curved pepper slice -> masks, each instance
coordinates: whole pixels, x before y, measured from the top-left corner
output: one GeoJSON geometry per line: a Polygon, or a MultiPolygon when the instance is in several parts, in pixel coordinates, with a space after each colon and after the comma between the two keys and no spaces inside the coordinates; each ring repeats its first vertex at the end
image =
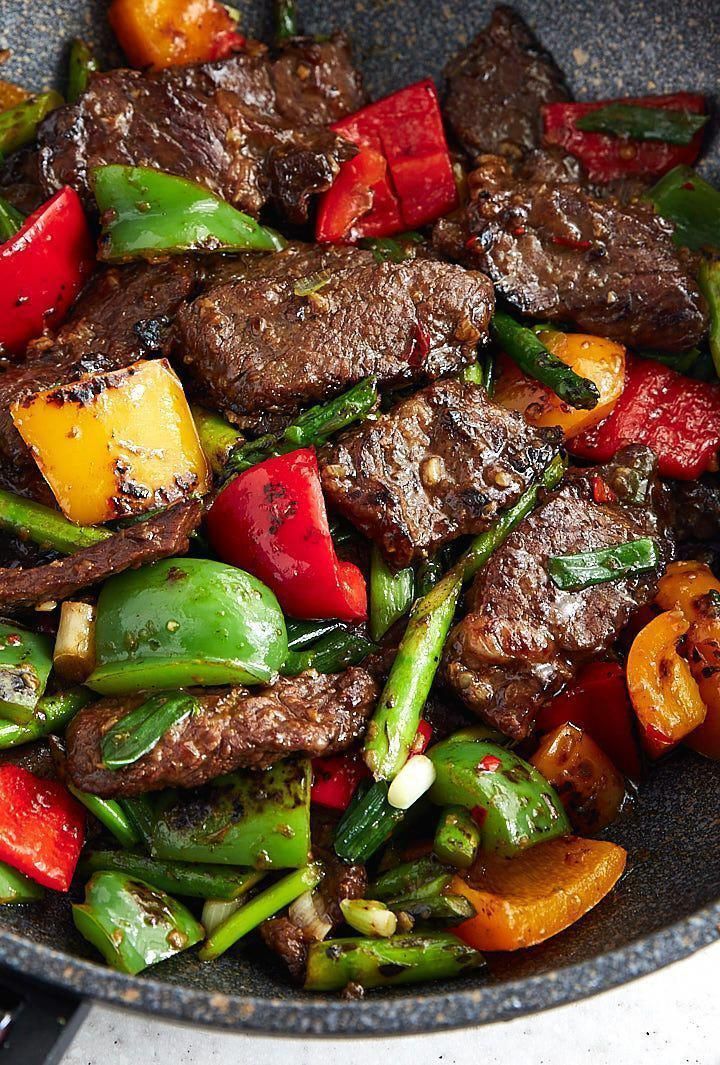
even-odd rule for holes
{"type": "Polygon", "coordinates": [[[625,444],[644,443],[656,451],[660,475],[690,480],[715,467],[720,446],[720,384],[693,380],[654,360],[627,357],[624,391],[610,414],[596,426],[575,437],[568,446],[574,454],[598,463],[607,461],[625,444]]]}
{"type": "Polygon", "coordinates": [[[30,340],[58,324],[77,295],[93,267],[95,260],[94,245],[79,196],[72,188],[65,187],[30,215],[17,233],[0,248],[0,353],[20,354],[30,340]]]}
{"type": "Polygon", "coordinates": [[[68,891],[84,841],[85,816],[82,808],[62,785],[54,781],[40,779],[21,767],[8,763],[0,765],[0,859],[42,885],[62,891],[68,891]]]}
{"type": "Polygon", "coordinates": [[[269,459],[250,468],[230,482],[217,498],[208,515],[207,525],[212,545],[223,560],[251,572],[272,589],[286,614],[300,618],[336,618],[349,621],[367,618],[367,595],[365,581],[359,569],[351,563],[339,560],[332,541],[320,483],[316,455],[313,449],[301,449],[289,454],[269,459]]]}

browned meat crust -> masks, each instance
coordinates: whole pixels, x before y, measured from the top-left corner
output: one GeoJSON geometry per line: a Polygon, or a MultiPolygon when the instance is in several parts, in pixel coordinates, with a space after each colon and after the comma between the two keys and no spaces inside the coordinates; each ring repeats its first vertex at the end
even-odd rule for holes
{"type": "Polygon", "coordinates": [[[329,187],[343,162],[357,149],[324,126],[360,105],[361,95],[345,38],[338,37],[319,44],[298,42],[274,64],[261,45],[217,62],[145,72],[120,68],[94,77],[77,104],[54,111],[43,123],[39,132],[41,177],[49,193],[68,183],[91,201],[87,176],[93,167],[110,164],[149,166],[197,181],[238,207],[256,216],[272,195],[292,222],[305,220],[310,196],[329,187]]]}
{"type": "Polygon", "coordinates": [[[531,428],[522,417],[490,403],[483,388],[453,380],[438,382],[397,405],[392,411],[345,434],[338,442],[323,449],[319,458],[324,492],[334,507],[379,545],[386,559],[398,569],[430,554],[459,536],[482,532],[495,520],[497,512],[512,505],[550,462],[560,443],[557,433],[531,428]]]}
{"type": "Polygon", "coordinates": [[[499,6],[494,10],[490,23],[447,67],[448,89],[445,112],[457,138],[471,157],[488,151],[516,159],[539,145],[542,131],[540,109],[543,104],[570,99],[570,95],[559,70],[549,53],[542,47],[519,15],[507,6],[499,6]]]}
{"type": "Polygon", "coordinates": [[[368,375],[375,375],[382,384],[424,381],[458,370],[473,357],[477,342],[486,335],[493,304],[492,287],[484,275],[434,261],[417,259],[399,264],[377,263],[370,252],[348,248],[294,248],[238,268],[240,275],[210,289],[182,310],[178,317],[178,349],[192,374],[219,407],[236,415],[292,414],[302,407],[338,394],[368,375]],[[325,270],[328,279],[311,298],[294,294],[295,282],[315,276],[325,270]]]}
{"type": "MultiPolygon", "coordinates": [[[[516,740],[528,735],[540,705],[567,683],[585,660],[601,655],[608,650],[637,607],[653,599],[658,572],[606,583],[578,591],[561,591],[547,575],[547,560],[550,555],[581,553],[649,535],[658,537],[668,550],[658,513],[659,489],[655,486],[646,504],[629,506],[594,503],[592,488],[593,472],[577,471],[569,475],[559,489],[547,495],[538,508],[512,534],[476,578],[468,597],[469,613],[450,634],[445,650],[444,675],[456,694],[479,716],[516,740]]],[[[647,474],[650,452],[635,446],[619,453],[612,465],[597,470],[622,499],[623,486],[647,474]]]]}
{"type": "Polygon", "coordinates": [[[239,687],[196,693],[202,710],[169,730],[151,752],[127,768],[109,771],[102,762],[101,743],[103,735],[117,722],[143,701],[144,696],[105,698],[76,715],[67,731],[67,766],[70,777],[78,788],[106,797],[137,794],[172,787],[194,788],[220,775],[241,767],[265,768],[293,754],[315,756],[342,751],[361,735],[379,694],[379,687],[364,669],[356,667],[339,674],[319,674],[311,670],[293,678],[280,678],[274,686],[254,691],[239,687]]]}
{"type": "Polygon", "coordinates": [[[61,600],[105,580],[114,574],[168,557],[185,554],[189,546],[189,535],[199,525],[202,515],[202,504],[198,501],[192,500],[172,506],[158,515],[119,531],[106,540],[68,556],[37,567],[0,569],[0,610],[11,610],[53,600],[61,600]]]}

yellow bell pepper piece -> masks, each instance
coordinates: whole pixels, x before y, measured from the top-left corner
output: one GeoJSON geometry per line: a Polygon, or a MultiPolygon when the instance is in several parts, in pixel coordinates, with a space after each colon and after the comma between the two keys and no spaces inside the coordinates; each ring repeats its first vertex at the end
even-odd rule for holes
{"type": "Polygon", "coordinates": [[[96,524],[161,507],[210,489],[210,473],[182,386],[166,359],[136,363],[125,369],[85,376],[79,380],[34,395],[14,404],[11,411],[15,425],[31,451],[64,514],[78,524],[96,524]]]}

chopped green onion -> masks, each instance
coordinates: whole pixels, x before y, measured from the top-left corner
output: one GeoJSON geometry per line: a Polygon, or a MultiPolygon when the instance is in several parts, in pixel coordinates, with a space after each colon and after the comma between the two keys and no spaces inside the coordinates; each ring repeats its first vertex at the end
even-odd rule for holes
{"type": "Polygon", "coordinates": [[[331,281],[332,275],[329,270],[321,270],[311,276],[297,280],[293,287],[294,295],[298,297],[306,297],[314,294],[319,291],[331,281]]]}
{"type": "Polygon", "coordinates": [[[695,135],[708,122],[708,116],[687,111],[656,107],[645,107],[637,105],[613,103],[588,113],[575,120],[575,127],[585,132],[597,132],[639,140],[658,141],[678,145],[687,145],[691,143],[695,135]]]}
{"type": "Polygon", "coordinates": [[[288,655],[281,671],[285,676],[294,676],[312,668],[320,673],[335,673],[362,662],[373,652],[377,650],[377,646],[359,633],[345,630],[330,633],[321,639],[316,644],[301,651],[289,651],[288,655]]]}
{"type": "Polygon", "coordinates": [[[393,830],[404,819],[404,811],[395,808],[390,805],[387,798],[389,788],[387,781],[379,780],[368,785],[365,781],[358,788],[351,802],[337,825],[334,846],[338,856],[349,861],[365,862],[386,842],[393,830]]]}
{"type": "Polygon", "coordinates": [[[286,623],[289,651],[300,651],[310,646],[323,637],[338,631],[347,631],[343,622],[332,620],[320,621],[308,620],[288,619],[286,623]]]}
{"type": "Polygon", "coordinates": [[[469,810],[458,805],[445,808],[442,812],[436,830],[433,847],[435,854],[443,862],[457,868],[466,869],[473,865],[480,843],[481,833],[469,810]]]}
{"type": "Polygon", "coordinates": [[[53,90],[34,96],[0,112],[0,157],[8,155],[35,140],[38,125],[46,115],[63,104],[63,97],[57,92],[53,90]]]}
{"type": "Polygon", "coordinates": [[[220,475],[224,472],[229,454],[232,449],[242,443],[244,438],[241,432],[217,412],[212,412],[197,406],[192,406],[191,411],[202,449],[213,472],[220,475]]]}
{"type": "Polygon", "coordinates": [[[656,567],[661,560],[657,542],[649,538],[639,539],[602,549],[570,555],[549,557],[547,568],[553,583],[562,590],[569,591],[581,590],[596,585],[623,578],[637,576],[656,567]]]}
{"type": "Polygon", "coordinates": [[[76,788],[71,782],[67,782],[67,788],[75,798],[85,806],[88,811],[110,831],[124,848],[130,849],[136,846],[141,840],[132,822],[118,802],[112,799],[104,799],[76,788]]]}
{"type": "Polygon", "coordinates": [[[395,572],[391,570],[385,561],[377,545],[373,545],[371,560],[370,577],[370,633],[373,640],[379,641],[394,624],[409,611],[414,599],[415,589],[414,571],[411,566],[395,572]]]}
{"type": "Polygon", "coordinates": [[[399,234],[394,237],[385,237],[365,238],[360,241],[361,247],[372,252],[378,263],[390,262],[395,263],[400,263],[412,257],[414,246],[424,243],[424,237],[418,231],[409,231],[399,234]]]}
{"type": "Polygon", "coordinates": [[[280,44],[298,35],[298,29],[297,6],[294,0],[275,0],[274,8],[275,36],[276,41],[280,44]]]}
{"type": "Polygon", "coordinates": [[[385,938],[393,935],[397,928],[397,916],[383,902],[366,899],[341,899],[340,908],[347,924],[362,935],[367,936],[385,938]]]}
{"type": "Polygon", "coordinates": [[[227,901],[238,900],[262,880],[265,874],[259,871],[243,868],[176,861],[164,861],[127,851],[92,851],[83,856],[78,871],[84,876],[101,871],[115,871],[143,881],[160,890],[186,897],[227,901]]]}
{"type": "Polygon", "coordinates": [[[699,276],[700,285],[709,307],[710,315],[710,324],[708,338],[708,342],[716,373],[720,377],[720,260],[706,261],[701,264],[699,276]]]}
{"type": "Polygon", "coordinates": [[[80,39],[75,39],[71,45],[68,67],[67,96],[68,103],[75,103],[87,88],[91,74],[99,70],[99,64],[86,43],[80,39]]]}
{"type": "Polygon", "coordinates": [[[139,706],[119,720],[103,736],[101,746],[103,761],[107,768],[113,770],[133,764],[154,748],[169,729],[185,720],[188,716],[199,712],[201,706],[194,697],[184,692],[166,692],[153,695],[139,706]]]}
{"type": "Polygon", "coordinates": [[[23,215],[13,205],[0,196],[0,243],[3,243],[11,239],[20,229],[24,223],[25,219],[23,215]]]}
{"type": "Polygon", "coordinates": [[[5,863],[0,861],[0,905],[15,903],[39,901],[44,897],[44,890],[42,886],[5,863]]]}

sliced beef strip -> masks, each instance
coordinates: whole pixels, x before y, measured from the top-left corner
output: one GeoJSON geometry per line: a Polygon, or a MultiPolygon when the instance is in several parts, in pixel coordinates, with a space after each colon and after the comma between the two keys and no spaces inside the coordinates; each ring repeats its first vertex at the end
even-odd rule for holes
{"type": "Polygon", "coordinates": [[[632,201],[624,205],[612,198],[598,199],[576,184],[523,181],[514,176],[506,162],[496,157],[485,157],[469,179],[471,194],[461,240],[441,226],[437,240],[450,254],[462,244],[461,260],[488,274],[498,291],[520,314],[539,319],[573,323],[582,329],[634,346],[672,351],[690,348],[704,336],[708,322],[707,306],[693,274],[694,259],[672,244],[672,226],[656,214],[650,204],[632,201]]]}
{"type": "Polygon", "coordinates": [[[667,557],[670,548],[662,526],[663,499],[654,477],[646,480],[653,461],[649,450],[636,446],[619,453],[609,467],[570,473],[558,490],[549,493],[478,574],[468,596],[469,613],[449,635],[444,658],[444,676],[460,699],[480,717],[516,740],[528,735],[540,705],[568,682],[584,661],[606,653],[637,607],[653,599],[658,572],[611,582],[577,591],[561,591],[549,578],[546,567],[549,556],[594,550],[646,536],[658,537],[667,557]],[[618,495],[618,504],[594,503],[592,484],[597,471],[618,495]],[[649,499],[641,505],[622,505],[623,493],[635,490],[637,482],[649,484],[649,499]]]}
{"type": "Polygon", "coordinates": [[[390,412],[347,433],[319,453],[323,490],[331,504],[379,546],[388,562],[398,569],[431,554],[459,536],[483,532],[495,519],[498,511],[513,505],[548,464],[561,443],[557,432],[531,428],[521,416],[493,404],[482,387],[449,379],[434,384],[397,405],[390,412]]]}
{"type": "Polygon", "coordinates": [[[200,276],[200,268],[189,258],[179,257],[162,264],[137,264],[100,270],[95,274],[66,321],[55,336],[44,336],[30,343],[26,361],[0,372],[0,485],[45,500],[49,499],[49,492],[29,451],[15,428],[10,415],[10,407],[15,401],[91,372],[122,368],[144,356],[168,353],[168,326],[181,302],[195,292],[200,276]]]}
{"type": "Polygon", "coordinates": [[[48,193],[68,183],[91,201],[87,175],[94,166],[110,164],[149,166],[199,182],[238,207],[256,216],[272,194],[290,221],[305,221],[309,197],[330,187],[342,162],[355,154],[356,148],[323,126],[326,121],[352,110],[360,101],[345,39],[338,38],[316,46],[297,44],[274,64],[261,46],[216,62],[145,72],[120,68],[94,77],[76,105],[61,108],[46,117],[39,130],[41,176],[48,193]],[[335,79],[325,85],[324,77],[335,79]]]}
{"type": "Polygon", "coordinates": [[[339,674],[319,674],[312,670],[295,677],[281,678],[272,686],[254,691],[241,687],[196,693],[201,710],[166,732],[154,749],[132,765],[110,772],[102,762],[101,743],[104,734],[143,701],[143,696],[105,698],[78,713],[67,732],[67,764],[70,777],[79,788],[101,796],[134,795],[171,787],[195,788],[220,775],[242,767],[265,768],[293,754],[316,756],[342,751],[362,734],[380,691],[378,685],[364,669],[355,666],[339,674]]]}
{"type": "Polygon", "coordinates": [[[679,542],[693,541],[720,540],[720,474],[708,474],[698,479],[690,481],[681,481],[673,480],[669,482],[669,501],[672,524],[679,542]]]}
{"type": "Polygon", "coordinates": [[[6,160],[0,161],[0,195],[24,215],[30,215],[45,199],[44,192],[40,182],[38,152],[33,147],[20,149],[9,156],[6,160]]]}
{"type": "Polygon", "coordinates": [[[541,46],[521,17],[509,7],[499,5],[494,11],[490,23],[447,67],[448,91],[445,103],[445,113],[456,136],[470,156],[490,151],[516,159],[539,145],[541,134],[540,105],[571,99],[562,74],[547,51],[541,46]]]}
{"type": "Polygon", "coordinates": [[[0,610],[11,610],[53,600],[61,600],[105,580],[114,574],[164,558],[186,553],[189,546],[189,535],[199,525],[202,515],[202,507],[199,501],[192,500],[171,507],[154,517],[132,525],[114,534],[106,540],[46,564],[27,568],[0,569],[0,610]]]}
{"type": "Polygon", "coordinates": [[[178,314],[178,349],[192,375],[211,396],[217,407],[242,421],[275,414],[292,415],[302,407],[339,394],[364,377],[374,374],[384,386],[431,379],[458,370],[472,359],[477,342],[486,335],[493,304],[492,287],[485,276],[440,262],[419,259],[401,263],[377,263],[370,252],[349,248],[296,248],[249,263],[246,273],[211,288],[178,314]],[[310,296],[295,296],[295,283],[325,271],[326,283],[310,296]]]}

